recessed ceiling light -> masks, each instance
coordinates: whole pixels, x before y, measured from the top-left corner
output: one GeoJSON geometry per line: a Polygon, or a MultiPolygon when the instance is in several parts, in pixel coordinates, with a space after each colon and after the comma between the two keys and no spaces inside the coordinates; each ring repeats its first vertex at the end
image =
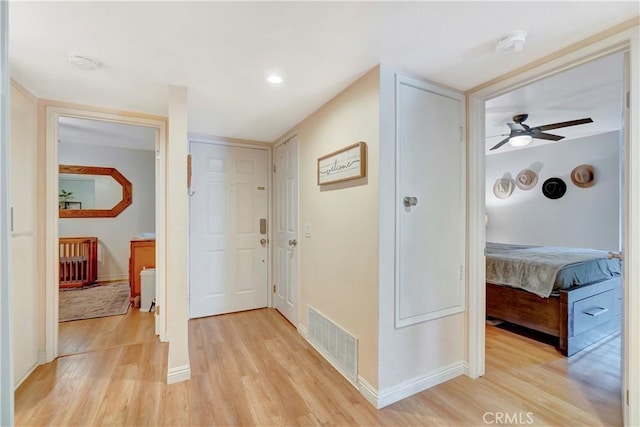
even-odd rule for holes
{"type": "Polygon", "coordinates": [[[96,69],[100,67],[100,63],[96,60],[87,56],[75,54],[69,54],[68,59],[71,64],[80,69],[87,71],[91,71],[96,69]]]}
{"type": "Polygon", "coordinates": [[[282,77],[281,77],[277,75],[270,75],[267,79],[268,82],[274,84],[278,84],[282,83],[283,80],[282,77]]]}

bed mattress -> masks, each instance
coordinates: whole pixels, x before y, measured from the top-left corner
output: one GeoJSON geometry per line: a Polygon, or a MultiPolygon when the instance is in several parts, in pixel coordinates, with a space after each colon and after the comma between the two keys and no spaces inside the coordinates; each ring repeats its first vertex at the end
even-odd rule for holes
{"type": "Polygon", "coordinates": [[[619,259],[608,259],[608,252],[593,249],[503,244],[487,242],[485,253],[486,259],[486,279],[488,283],[510,286],[523,289],[543,297],[548,297],[555,291],[593,283],[620,276],[622,267],[619,259]]]}

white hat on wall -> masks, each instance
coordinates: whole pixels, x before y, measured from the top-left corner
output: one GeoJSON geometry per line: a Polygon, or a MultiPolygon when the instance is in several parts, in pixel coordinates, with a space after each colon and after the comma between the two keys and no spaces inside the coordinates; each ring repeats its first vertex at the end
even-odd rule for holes
{"type": "Polygon", "coordinates": [[[516,180],[516,184],[519,189],[524,190],[529,190],[533,188],[537,184],[538,178],[537,174],[533,170],[529,169],[524,169],[517,175],[516,180]]]}
{"type": "Polygon", "coordinates": [[[495,196],[500,199],[507,199],[513,193],[514,187],[514,183],[513,179],[507,178],[500,178],[494,183],[493,190],[495,196]]]}

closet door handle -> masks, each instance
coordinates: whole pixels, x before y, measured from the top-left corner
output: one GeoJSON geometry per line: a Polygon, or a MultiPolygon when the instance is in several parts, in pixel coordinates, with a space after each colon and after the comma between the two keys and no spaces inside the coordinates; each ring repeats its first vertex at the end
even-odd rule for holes
{"type": "Polygon", "coordinates": [[[408,196],[406,197],[404,197],[403,202],[404,206],[407,207],[416,206],[418,202],[418,200],[416,197],[408,196]]]}

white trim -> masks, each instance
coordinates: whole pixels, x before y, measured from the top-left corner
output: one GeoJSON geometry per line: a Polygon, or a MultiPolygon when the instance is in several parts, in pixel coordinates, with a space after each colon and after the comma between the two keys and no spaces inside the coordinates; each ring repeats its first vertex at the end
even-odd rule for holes
{"type": "Polygon", "coordinates": [[[167,258],[166,231],[167,227],[166,216],[166,183],[167,171],[166,164],[167,140],[168,138],[166,126],[161,126],[156,129],[155,160],[155,175],[156,197],[155,203],[156,241],[156,266],[164,266],[164,268],[156,268],[156,296],[155,323],[155,332],[161,342],[168,342],[167,334],[166,297],[167,287],[166,280],[167,258]]]}
{"type": "Polygon", "coordinates": [[[41,351],[37,353],[37,359],[36,361],[37,365],[41,365],[47,363],[46,360],[46,353],[43,351],[41,351]]]}
{"type": "Polygon", "coordinates": [[[377,409],[381,409],[378,405],[378,390],[362,377],[358,374],[358,389],[361,395],[372,405],[377,409]]]}
{"type": "Polygon", "coordinates": [[[23,376],[14,385],[14,390],[17,390],[20,385],[30,376],[39,365],[39,363],[35,363],[35,364],[31,366],[23,376]]]}
{"type": "MultiPolygon", "coordinates": [[[[166,124],[165,120],[86,110],[75,107],[67,107],[55,105],[46,105],[46,128],[45,145],[46,149],[45,182],[45,335],[45,358],[47,363],[57,358],[58,336],[58,228],[58,123],[59,117],[72,117],[135,125],[156,128],[156,144],[159,148],[160,163],[164,172],[161,177],[166,178],[166,124]]],[[[166,280],[162,266],[166,269],[166,228],[164,212],[162,216],[156,218],[156,294],[160,302],[165,303],[162,299],[165,294],[166,280]]],[[[156,318],[161,325],[165,325],[160,332],[160,340],[166,332],[166,311],[163,303],[162,310],[156,312],[156,318]]],[[[156,207],[165,205],[165,194],[159,192],[156,196],[157,202],[156,207]]]]}
{"type": "Polygon", "coordinates": [[[58,241],[58,148],[58,115],[54,109],[46,108],[46,140],[45,149],[46,155],[45,178],[45,323],[45,351],[47,364],[57,358],[58,338],[58,324],[59,320],[58,305],[59,250],[58,241]]]}
{"type": "Polygon", "coordinates": [[[468,169],[467,236],[468,247],[467,260],[468,324],[468,349],[469,376],[474,379],[485,374],[485,348],[486,286],[484,281],[486,264],[484,254],[486,226],[484,221],[485,209],[485,153],[484,144],[471,143],[471,141],[484,141],[484,131],[479,129],[484,129],[485,111],[485,104],[484,100],[469,98],[467,102],[468,108],[469,132],[467,145],[468,151],[468,169]]]}
{"type": "Polygon", "coordinates": [[[463,374],[468,371],[468,366],[465,361],[459,361],[422,376],[417,377],[407,380],[392,387],[382,390],[377,393],[377,403],[375,406],[380,409],[413,395],[450,380],[463,374]]]}
{"type": "Polygon", "coordinates": [[[190,365],[184,365],[168,369],[167,378],[167,384],[172,384],[188,380],[191,378],[190,365]]]}
{"type": "Polygon", "coordinates": [[[626,205],[624,215],[624,254],[625,260],[624,264],[623,341],[622,347],[623,363],[623,386],[622,390],[623,412],[623,420],[625,425],[640,426],[640,365],[638,361],[640,357],[640,228],[637,221],[640,216],[640,199],[637,195],[640,190],[640,119],[640,41],[637,31],[630,41],[629,57],[629,76],[630,106],[627,117],[628,134],[625,138],[625,181],[628,185],[624,188],[626,205]],[[628,390],[629,405],[626,404],[628,390]]]}
{"type": "MultiPolygon", "coordinates": [[[[486,311],[484,304],[485,287],[484,276],[484,254],[481,250],[484,246],[483,215],[479,214],[484,208],[485,183],[483,174],[485,161],[484,146],[484,122],[480,109],[486,100],[554,74],[609,54],[631,48],[632,57],[630,73],[632,77],[631,92],[631,131],[628,143],[629,177],[626,193],[631,203],[624,214],[626,218],[637,218],[640,214],[640,208],[637,197],[630,197],[640,192],[640,161],[636,152],[640,148],[639,99],[638,82],[640,73],[638,30],[636,26],[579,49],[541,65],[533,67],[524,72],[468,94],[469,113],[469,178],[469,215],[468,221],[469,233],[468,249],[469,275],[469,315],[468,320],[469,370],[470,376],[482,375],[484,371],[485,352],[484,322],[486,311]]],[[[624,425],[640,425],[640,368],[637,363],[629,363],[640,358],[640,340],[638,314],[640,310],[640,296],[638,290],[640,283],[640,251],[635,251],[640,245],[640,234],[637,227],[627,229],[625,233],[625,270],[624,285],[626,292],[624,305],[623,344],[623,356],[624,362],[623,383],[630,389],[630,406],[623,405],[624,425]]]]}
{"type": "Polygon", "coordinates": [[[190,145],[193,142],[201,143],[218,145],[239,147],[259,149],[264,150],[271,152],[272,147],[254,142],[249,141],[245,142],[241,141],[220,139],[200,136],[189,136],[188,140],[190,145]]]}
{"type": "Polygon", "coordinates": [[[10,91],[8,53],[8,2],[0,0],[0,425],[14,425],[13,362],[13,354],[12,311],[11,272],[9,208],[10,201],[8,180],[9,176],[9,95],[10,91]]]}
{"type": "Polygon", "coordinates": [[[297,331],[301,336],[307,340],[307,336],[308,330],[303,324],[299,323],[298,323],[297,327],[297,331]]]}

